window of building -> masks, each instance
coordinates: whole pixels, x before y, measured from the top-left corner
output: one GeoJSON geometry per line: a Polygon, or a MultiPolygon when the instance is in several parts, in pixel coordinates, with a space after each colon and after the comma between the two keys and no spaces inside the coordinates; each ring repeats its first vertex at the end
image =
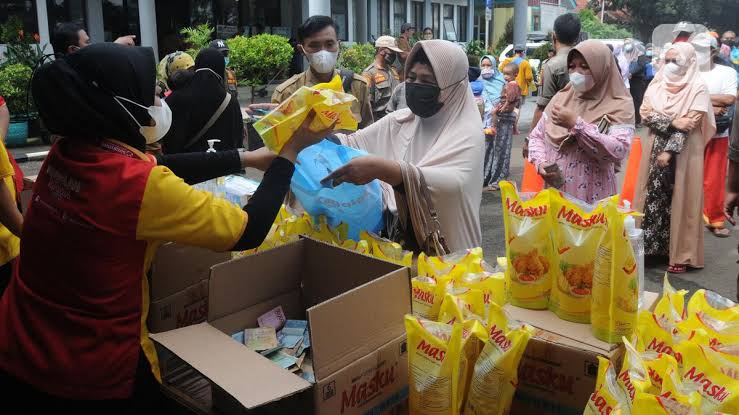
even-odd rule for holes
{"type": "Polygon", "coordinates": [[[331,12],[333,20],[335,21],[338,27],[338,33],[337,33],[339,40],[348,41],[348,33],[347,29],[348,25],[348,9],[347,0],[331,0],[331,12]]]}
{"type": "Polygon", "coordinates": [[[532,31],[540,31],[541,29],[541,17],[538,15],[533,15],[532,18],[532,31]]]}
{"type": "Polygon", "coordinates": [[[421,32],[425,26],[424,19],[424,2],[412,1],[411,4],[410,17],[409,21],[416,26],[418,32],[421,32]]]}
{"type": "Polygon", "coordinates": [[[206,23],[212,25],[214,24],[214,18],[213,4],[212,0],[190,0],[190,26],[194,26],[206,23]]]}
{"type": "Polygon", "coordinates": [[[432,3],[432,28],[435,40],[440,38],[441,21],[440,8],[440,4],[436,3],[432,3]]]}
{"type": "MultiPolygon", "coordinates": [[[[87,25],[86,10],[86,0],[47,0],[47,15],[49,27],[49,34],[53,37],[55,27],[58,23],[67,22],[77,22],[86,27],[87,25]]],[[[34,19],[36,15],[34,10],[34,19]]]]}
{"type": "Polygon", "coordinates": [[[401,27],[406,21],[406,0],[394,0],[394,7],[393,14],[394,12],[393,27],[393,35],[400,34],[401,27]]]}
{"type": "Polygon", "coordinates": [[[130,35],[135,35],[137,45],[140,40],[140,30],[139,17],[138,0],[104,0],[102,4],[103,18],[104,38],[106,42],[111,42],[121,36],[130,35]]]}
{"type": "Polygon", "coordinates": [[[454,5],[444,5],[443,14],[443,21],[444,39],[452,41],[458,41],[454,21],[454,5]]]}
{"type": "Polygon", "coordinates": [[[459,41],[467,41],[467,26],[468,12],[468,8],[464,6],[459,6],[457,12],[458,19],[457,20],[457,27],[458,31],[457,36],[459,41]]]}
{"type": "Polygon", "coordinates": [[[6,23],[11,16],[13,16],[19,19],[23,27],[24,35],[32,36],[39,31],[38,26],[37,15],[34,1],[14,0],[2,0],[0,3],[0,24],[6,23]]]}
{"type": "Polygon", "coordinates": [[[389,9],[390,0],[380,0],[378,1],[380,8],[378,19],[379,26],[378,29],[379,34],[382,35],[391,34],[390,20],[389,9]]]}

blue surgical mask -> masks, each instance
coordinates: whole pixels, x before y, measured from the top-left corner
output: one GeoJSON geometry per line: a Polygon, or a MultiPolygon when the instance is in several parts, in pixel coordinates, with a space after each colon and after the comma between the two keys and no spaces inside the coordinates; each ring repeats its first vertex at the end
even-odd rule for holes
{"type": "Polygon", "coordinates": [[[646,53],[645,53],[647,57],[652,57],[653,55],[653,51],[649,50],[650,51],[646,51],[646,53]]]}
{"type": "Polygon", "coordinates": [[[230,59],[227,55],[225,58],[224,56],[225,65],[228,66],[230,61],[230,59]]]}

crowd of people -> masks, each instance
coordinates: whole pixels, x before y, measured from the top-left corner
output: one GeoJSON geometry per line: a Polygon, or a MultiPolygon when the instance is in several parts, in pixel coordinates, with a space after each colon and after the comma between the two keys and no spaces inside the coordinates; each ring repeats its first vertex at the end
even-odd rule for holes
{"type": "MultiPolygon", "coordinates": [[[[420,40],[412,44],[416,29],[405,23],[400,38],[381,36],[375,42],[375,60],[360,74],[337,68],[340,43],[335,22],[328,16],[311,16],[297,30],[298,49],[310,66],[276,87],[270,103],[249,105],[247,114],[273,109],[303,86],[313,86],[340,77],[345,92],[357,97],[351,109],[360,126],[356,132],[310,131],[311,113],[280,152],[244,150],[246,135],[226,42],[217,39],[194,57],[180,51],[166,55],[156,67],[153,50],[111,43],[91,45],[82,28],[72,25],[54,37],[58,58],[35,71],[31,92],[46,127],[58,137],[40,171],[25,218],[17,209],[17,169],[0,145],[0,232],[0,385],[11,401],[23,402],[24,407],[115,413],[150,413],[165,404],[158,391],[159,364],[145,325],[149,299],[147,273],[157,249],[165,240],[222,251],[252,249],[263,241],[288,194],[298,152],[324,138],[368,152],[327,175],[331,184],[381,182],[386,222],[383,234],[414,251],[436,255],[481,246],[480,208],[483,191],[497,191],[499,182],[509,178],[512,147],[523,103],[533,90],[534,75],[522,45],[513,47],[514,55],[500,62],[492,55],[482,56],[477,67],[470,67],[464,50],[452,42],[431,39],[434,31],[425,27],[420,40]],[[265,171],[261,184],[243,209],[190,185],[240,171],[247,166],[265,171]],[[210,139],[218,139],[215,153],[206,151],[210,139]]],[[[681,24],[673,42],[658,50],[631,39],[612,49],[599,40],[580,40],[580,22],[575,15],[565,14],[555,19],[550,58],[542,64],[534,118],[522,154],[546,183],[590,204],[619,192],[616,180],[640,124],[647,128],[634,207],[644,213],[646,255],[666,258],[672,273],[703,267],[703,225],[722,238],[730,233],[722,224],[739,206],[739,147],[736,105],[738,48],[733,31],[718,35],[695,33],[693,25],[681,24]],[[729,187],[724,204],[724,183],[728,174],[729,187]]],[[[0,104],[0,135],[4,114],[0,104]]]]}

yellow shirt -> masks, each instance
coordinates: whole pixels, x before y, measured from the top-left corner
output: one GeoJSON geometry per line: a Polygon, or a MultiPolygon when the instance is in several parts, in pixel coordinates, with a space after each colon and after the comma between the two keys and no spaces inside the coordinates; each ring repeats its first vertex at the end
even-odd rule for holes
{"type": "MultiPolygon", "coordinates": [[[[14,235],[4,226],[0,223],[0,264],[6,264],[19,255],[20,245],[20,239],[14,235]]],[[[4,140],[0,136],[0,176],[15,200],[16,196],[16,191],[13,179],[15,172],[13,167],[10,162],[8,154],[4,144],[4,140]]]]}

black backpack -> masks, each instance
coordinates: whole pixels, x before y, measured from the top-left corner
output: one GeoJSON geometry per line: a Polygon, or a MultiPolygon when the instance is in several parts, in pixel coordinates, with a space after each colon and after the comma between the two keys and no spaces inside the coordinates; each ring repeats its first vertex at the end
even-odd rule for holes
{"type": "Polygon", "coordinates": [[[349,93],[351,93],[351,84],[353,80],[354,74],[354,72],[350,70],[341,70],[340,75],[344,92],[349,93]]]}

